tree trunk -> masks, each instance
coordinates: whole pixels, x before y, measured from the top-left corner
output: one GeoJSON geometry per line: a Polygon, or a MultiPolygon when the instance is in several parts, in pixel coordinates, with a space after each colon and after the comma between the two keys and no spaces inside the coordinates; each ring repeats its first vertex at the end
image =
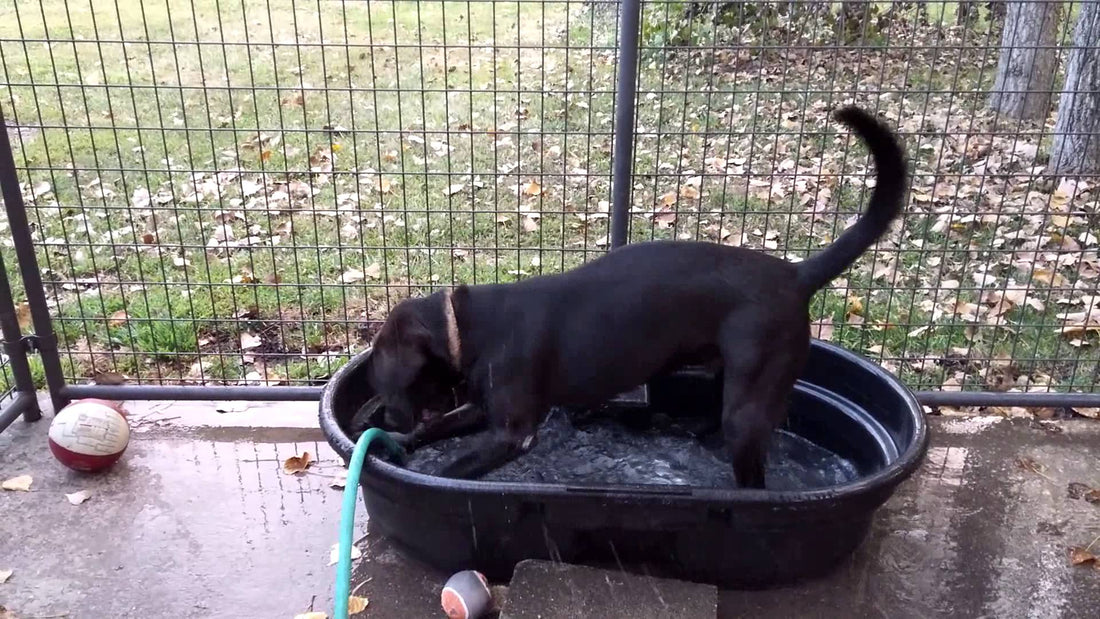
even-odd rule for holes
{"type": "Polygon", "coordinates": [[[1069,52],[1066,67],[1066,79],[1060,99],[1048,172],[1060,175],[1100,173],[1100,91],[1100,51],[1097,47],[1100,43],[1100,2],[1086,2],[1081,4],[1081,11],[1074,33],[1074,46],[1069,52]]]}
{"type": "Polygon", "coordinates": [[[967,25],[971,21],[977,17],[977,5],[976,0],[962,0],[956,3],[956,25],[961,26],[967,25]]]}
{"type": "Polygon", "coordinates": [[[846,42],[862,40],[866,20],[870,18],[870,11],[871,3],[867,1],[846,0],[841,3],[838,17],[839,31],[846,42]]]}
{"type": "Polygon", "coordinates": [[[1008,6],[1003,30],[999,63],[989,102],[991,108],[1011,117],[1035,121],[1046,119],[1049,112],[1052,96],[1056,57],[1055,41],[1061,2],[1049,0],[1005,0],[1008,6]]]}

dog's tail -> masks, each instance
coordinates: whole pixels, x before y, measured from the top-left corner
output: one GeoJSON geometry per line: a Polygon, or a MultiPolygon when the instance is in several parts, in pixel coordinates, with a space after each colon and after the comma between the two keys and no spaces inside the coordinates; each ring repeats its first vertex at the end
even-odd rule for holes
{"type": "Polygon", "coordinates": [[[907,165],[902,145],[893,132],[870,113],[853,106],[847,106],[835,112],[835,118],[860,136],[872,154],[877,170],[877,182],[865,212],[855,225],[844,232],[828,247],[797,266],[798,281],[801,288],[811,295],[839,275],[884,234],[901,211],[907,178],[907,165]]]}

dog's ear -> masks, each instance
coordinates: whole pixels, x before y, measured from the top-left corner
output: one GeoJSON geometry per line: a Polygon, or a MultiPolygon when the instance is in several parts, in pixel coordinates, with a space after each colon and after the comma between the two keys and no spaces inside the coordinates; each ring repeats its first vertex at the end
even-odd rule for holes
{"type": "Polygon", "coordinates": [[[404,346],[411,347],[420,350],[425,350],[429,347],[432,336],[431,331],[418,316],[407,315],[395,325],[395,331],[396,339],[404,346]]]}
{"type": "Polygon", "coordinates": [[[401,349],[407,352],[414,351],[426,357],[433,357],[449,362],[449,352],[446,329],[446,320],[443,314],[443,308],[434,296],[413,301],[407,300],[396,307],[383,327],[384,334],[380,331],[378,341],[380,345],[384,338],[388,343],[387,348],[401,349]]]}

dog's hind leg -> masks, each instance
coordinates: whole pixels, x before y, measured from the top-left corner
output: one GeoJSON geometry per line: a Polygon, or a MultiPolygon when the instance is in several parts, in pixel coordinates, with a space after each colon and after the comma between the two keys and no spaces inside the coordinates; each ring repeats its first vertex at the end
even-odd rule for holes
{"type": "Polygon", "coordinates": [[[789,394],[804,362],[808,340],[803,344],[795,337],[769,337],[766,329],[751,329],[744,322],[728,329],[722,344],[724,374],[722,428],[738,484],[746,488],[761,489],[765,488],[765,461],[772,433],[785,417],[789,394]]]}

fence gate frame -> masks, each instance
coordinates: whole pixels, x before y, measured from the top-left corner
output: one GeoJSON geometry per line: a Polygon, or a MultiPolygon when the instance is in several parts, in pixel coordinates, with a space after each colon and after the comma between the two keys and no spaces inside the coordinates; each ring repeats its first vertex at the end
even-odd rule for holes
{"type": "MultiPolygon", "coordinates": [[[[60,359],[60,353],[35,249],[34,240],[21,190],[7,125],[0,105],[0,182],[20,275],[27,298],[34,333],[26,335],[22,333],[4,262],[0,256],[0,330],[3,352],[7,355],[15,387],[12,401],[0,411],[0,432],[21,415],[28,423],[41,418],[27,352],[34,352],[40,357],[52,406],[55,412],[76,398],[98,398],[112,400],[210,400],[319,401],[323,386],[190,386],[180,385],[85,385],[67,384],[60,359]]],[[[612,250],[627,243],[634,158],[635,101],[638,88],[639,40],[642,0],[620,0],[619,36],[612,159],[612,196],[609,245],[612,250]]],[[[915,391],[916,398],[926,406],[1100,407],[1100,393],[953,391],[915,391]]]]}

